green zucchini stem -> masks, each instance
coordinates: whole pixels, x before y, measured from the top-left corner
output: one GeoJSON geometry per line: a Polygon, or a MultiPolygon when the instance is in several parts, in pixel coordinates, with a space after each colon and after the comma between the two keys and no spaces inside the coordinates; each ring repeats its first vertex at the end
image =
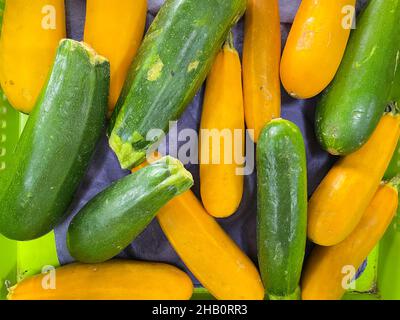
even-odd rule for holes
{"type": "Polygon", "coordinates": [[[232,50],[236,50],[234,44],[234,42],[233,33],[231,29],[228,34],[227,38],[224,44],[224,48],[227,48],[232,50]]]}
{"type": "Polygon", "coordinates": [[[193,186],[193,178],[190,172],[185,169],[183,165],[179,160],[174,158],[170,156],[165,156],[152,164],[152,166],[160,164],[166,164],[170,173],[170,177],[165,180],[160,184],[160,188],[164,187],[168,188],[172,186],[174,187],[176,192],[176,196],[182,194],[193,186]]]}

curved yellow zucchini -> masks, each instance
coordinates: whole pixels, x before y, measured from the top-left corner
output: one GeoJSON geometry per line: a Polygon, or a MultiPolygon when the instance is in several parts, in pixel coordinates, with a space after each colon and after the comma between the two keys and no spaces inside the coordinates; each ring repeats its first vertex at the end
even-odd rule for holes
{"type": "Polygon", "coordinates": [[[207,288],[214,297],[221,300],[262,300],[264,296],[264,288],[258,270],[252,262],[223,230],[215,220],[208,214],[192,192],[188,191],[172,200],[164,207],[160,211],[157,218],[165,234],[172,245],[185,264],[206,289],[207,288]]]}
{"type": "Polygon", "coordinates": [[[354,274],[382,237],[390,224],[396,212],[398,204],[398,180],[395,187],[390,184],[381,185],[367,209],[356,229],[345,240],[339,244],[331,247],[318,247],[314,249],[309,259],[303,275],[302,286],[302,296],[303,300],[336,300],[341,299],[349,283],[345,280],[351,280],[352,276],[345,278],[350,270],[354,274]]]}
{"type": "Polygon", "coordinates": [[[309,202],[308,219],[308,237],[317,244],[324,246],[331,246],[340,243],[354,230],[372,199],[377,189],[394,153],[400,134],[400,115],[395,115],[387,112],[383,117],[368,142],[359,150],[339,160],[328,173],[312,196],[309,202]]]}

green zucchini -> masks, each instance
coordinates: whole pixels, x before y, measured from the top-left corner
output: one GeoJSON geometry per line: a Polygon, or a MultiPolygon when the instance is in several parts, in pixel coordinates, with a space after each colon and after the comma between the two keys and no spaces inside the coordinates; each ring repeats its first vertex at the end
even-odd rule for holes
{"type": "Polygon", "coordinates": [[[153,219],[161,208],[174,197],[188,190],[194,183],[191,175],[178,160],[168,156],[116,182],[92,199],[74,218],[69,227],[67,238],[67,242],[70,253],[76,259],[85,263],[94,263],[103,262],[112,258],[118,254],[136,238],[147,226],[153,219]]]}
{"type": "Polygon", "coordinates": [[[383,114],[386,107],[390,101],[391,86],[394,79],[395,70],[399,63],[400,35],[398,24],[400,20],[400,0],[371,0],[357,22],[357,27],[352,33],[343,60],[336,76],[331,84],[327,89],[317,107],[316,118],[316,134],[323,148],[334,155],[347,155],[359,149],[370,137],[383,114]]]}
{"type": "Polygon", "coordinates": [[[385,180],[389,180],[400,174],[400,141],[399,141],[394,154],[388,167],[385,173],[384,178],[385,180]]]}
{"type": "Polygon", "coordinates": [[[305,251],[307,232],[307,176],[305,147],[301,132],[297,126],[287,120],[277,119],[265,126],[261,133],[257,148],[257,172],[258,204],[257,237],[259,265],[263,281],[268,295],[271,300],[291,300],[300,298],[299,284],[305,251]]]}
{"type": "Polygon", "coordinates": [[[147,150],[157,143],[162,136],[161,129],[164,133],[168,132],[169,122],[177,120],[196,93],[205,79],[217,54],[226,38],[231,28],[244,13],[246,5],[246,0],[219,1],[215,0],[166,0],[146,35],[130,70],[125,84],[112,117],[109,131],[110,145],[116,154],[123,169],[130,169],[139,165],[145,160],[147,150]],[[152,129],[158,129],[157,133],[152,129]]]}
{"type": "Polygon", "coordinates": [[[2,26],[3,16],[5,5],[5,0],[0,0],[0,34],[1,36],[1,32],[2,26]]]}
{"type": "MultiPolygon", "coordinates": [[[[388,167],[384,177],[385,180],[389,180],[400,174],[400,141],[399,141],[392,159],[388,167]]],[[[399,108],[400,104],[400,51],[399,53],[399,65],[397,69],[395,80],[392,87],[391,95],[391,99],[392,103],[397,105],[399,108]]]]}
{"type": "Polygon", "coordinates": [[[21,137],[12,155],[14,162],[5,170],[4,179],[0,185],[0,233],[9,238],[22,241],[35,239],[48,233],[61,221],[86,170],[98,140],[104,130],[106,117],[109,81],[109,62],[84,44],[71,40],[61,40],[50,76],[40,95],[32,113],[29,118],[21,137]]]}

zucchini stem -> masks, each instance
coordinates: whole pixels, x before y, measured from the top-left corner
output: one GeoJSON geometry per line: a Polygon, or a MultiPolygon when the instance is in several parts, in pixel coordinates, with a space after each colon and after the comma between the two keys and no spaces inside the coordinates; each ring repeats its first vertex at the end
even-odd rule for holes
{"type": "Polygon", "coordinates": [[[385,113],[390,113],[394,115],[398,115],[400,112],[400,107],[398,102],[397,101],[393,101],[389,103],[385,111],[385,113]]]}
{"type": "Polygon", "coordinates": [[[228,34],[227,38],[224,44],[224,48],[227,48],[232,50],[236,50],[234,44],[234,42],[233,33],[231,29],[228,34]]]}

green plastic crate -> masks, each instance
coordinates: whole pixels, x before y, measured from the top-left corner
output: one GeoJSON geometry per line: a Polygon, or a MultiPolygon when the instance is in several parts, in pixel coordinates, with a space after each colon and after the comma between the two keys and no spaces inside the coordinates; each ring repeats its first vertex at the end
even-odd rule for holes
{"type": "MultiPolygon", "coordinates": [[[[367,268],[355,284],[355,289],[345,295],[344,299],[353,300],[374,300],[381,299],[400,300],[400,225],[398,218],[392,224],[378,247],[374,249],[369,258],[367,268]]],[[[24,278],[41,272],[44,266],[59,266],[56,250],[54,233],[51,233],[40,239],[27,242],[17,242],[8,240],[0,235],[0,299],[5,299],[7,294],[7,286],[12,285],[24,278]]],[[[10,107],[2,93],[0,91],[0,180],[2,174],[7,168],[7,164],[11,161],[10,152],[14,147],[27,118],[10,107]]],[[[196,288],[193,299],[213,299],[204,288],[196,288]]]]}

